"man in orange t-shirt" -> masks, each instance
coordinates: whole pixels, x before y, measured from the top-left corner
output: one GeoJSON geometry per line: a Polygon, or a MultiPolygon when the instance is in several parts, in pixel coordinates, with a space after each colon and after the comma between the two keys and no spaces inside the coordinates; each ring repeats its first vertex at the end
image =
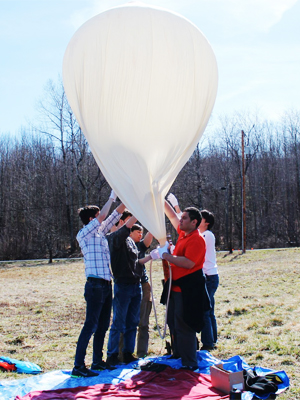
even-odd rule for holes
{"type": "Polygon", "coordinates": [[[170,221],[179,234],[177,242],[174,251],[172,255],[166,252],[162,253],[162,258],[169,262],[171,266],[172,276],[172,289],[170,297],[168,313],[168,323],[171,333],[174,337],[173,350],[173,355],[181,357],[183,368],[193,370],[198,369],[197,360],[197,350],[196,331],[195,327],[187,323],[185,303],[185,299],[182,292],[181,283],[185,281],[185,286],[188,291],[195,292],[201,290],[205,290],[205,280],[202,270],[205,257],[205,241],[198,231],[198,227],[201,221],[201,215],[199,210],[193,207],[189,207],[184,210],[180,219],[168,202],[165,202],[165,212],[170,221]],[[202,289],[199,288],[199,278],[203,283],[202,289]],[[175,285],[173,281],[177,281],[175,285]]]}

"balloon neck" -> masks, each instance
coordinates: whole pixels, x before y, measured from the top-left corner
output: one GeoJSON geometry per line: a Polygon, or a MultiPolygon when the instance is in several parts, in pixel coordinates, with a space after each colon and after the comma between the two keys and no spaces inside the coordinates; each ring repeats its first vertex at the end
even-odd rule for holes
{"type": "Polygon", "coordinates": [[[159,239],[158,242],[159,240],[160,247],[164,247],[167,239],[166,238],[165,236],[163,239],[159,239]]]}

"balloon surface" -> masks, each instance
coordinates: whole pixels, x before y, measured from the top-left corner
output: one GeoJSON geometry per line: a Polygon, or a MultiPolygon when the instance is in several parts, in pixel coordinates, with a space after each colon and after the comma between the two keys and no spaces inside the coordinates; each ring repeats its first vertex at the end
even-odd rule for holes
{"type": "Polygon", "coordinates": [[[192,154],[208,122],[216,97],[218,76],[216,59],[210,44],[198,28],[182,16],[160,8],[155,8],[142,4],[129,3],[123,6],[110,9],[90,19],[79,28],[71,39],[65,52],[63,64],[63,79],[65,91],[70,105],[80,126],[84,133],[97,163],[109,184],[139,221],[163,244],[166,238],[164,208],[164,198],[179,172],[192,154]]]}

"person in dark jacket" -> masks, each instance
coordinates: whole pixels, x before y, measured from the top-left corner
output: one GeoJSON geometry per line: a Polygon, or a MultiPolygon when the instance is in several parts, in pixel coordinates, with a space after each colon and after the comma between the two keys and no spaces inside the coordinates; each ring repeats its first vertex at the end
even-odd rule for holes
{"type": "Polygon", "coordinates": [[[138,259],[139,252],[134,240],[130,237],[131,229],[137,220],[134,216],[129,216],[124,220],[121,218],[116,231],[107,235],[111,259],[111,267],[114,279],[113,318],[108,341],[107,362],[111,365],[116,365],[121,362],[118,356],[119,350],[119,346],[120,334],[123,333],[123,338],[122,361],[127,364],[138,359],[133,356],[135,345],[137,327],[139,322],[141,298],[141,278],[143,274],[143,264],[151,259],[150,255],[142,259],[138,259]]]}

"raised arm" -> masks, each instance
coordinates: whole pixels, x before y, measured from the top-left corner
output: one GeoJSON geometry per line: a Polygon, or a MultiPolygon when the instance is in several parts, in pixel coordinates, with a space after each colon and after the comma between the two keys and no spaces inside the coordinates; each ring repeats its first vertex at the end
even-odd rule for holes
{"type": "Polygon", "coordinates": [[[121,214],[125,211],[126,207],[122,202],[116,209],[116,211],[120,214],[121,214]]]}
{"type": "Polygon", "coordinates": [[[100,211],[100,212],[97,217],[98,221],[101,223],[104,221],[108,214],[112,204],[115,200],[117,196],[116,195],[112,189],[110,196],[108,200],[105,204],[100,211]]]}
{"type": "Polygon", "coordinates": [[[136,219],[133,215],[126,223],[126,227],[130,229],[131,229],[133,225],[137,222],[137,217],[136,219]]]}
{"type": "Polygon", "coordinates": [[[120,248],[130,234],[130,230],[131,228],[137,220],[133,215],[125,224],[112,233],[110,233],[107,237],[109,244],[110,248],[114,248],[116,249],[120,248]]]}
{"type": "Polygon", "coordinates": [[[180,219],[179,218],[171,205],[165,200],[165,213],[168,218],[175,229],[177,230],[177,227],[178,229],[180,219]]]}
{"type": "Polygon", "coordinates": [[[153,235],[149,232],[148,231],[143,240],[144,245],[148,248],[151,244],[153,239],[153,235]]]}
{"type": "Polygon", "coordinates": [[[180,219],[182,213],[178,203],[178,201],[177,199],[173,193],[170,193],[167,197],[167,199],[169,202],[174,208],[176,212],[180,219]]]}

